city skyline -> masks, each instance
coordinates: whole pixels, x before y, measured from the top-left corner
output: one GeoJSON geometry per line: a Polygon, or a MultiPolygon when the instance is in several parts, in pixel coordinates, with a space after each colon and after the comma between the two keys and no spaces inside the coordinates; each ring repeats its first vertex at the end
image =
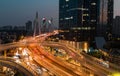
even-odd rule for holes
{"type": "MultiPolygon", "coordinates": [[[[30,20],[33,22],[33,19],[34,21],[36,11],[38,11],[40,19],[41,21],[42,19],[42,17],[46,17],[47,19],[51,19],[49,18],[53,17],[54,25],[57,26],[58,26],[58,20],[59,4],[59,0],[51,0],[53,1],[45,0],[41,1],[37,0],[31,1],[33,0],[19,0],[21,1],[13,0],[12,1],[6,0],[1,0],[0,3],[0,10],[1,8],[0,15],[0,26],[8,25],[12,25],[16,26],[17,25],[22,26],[20,25],[24,26],[27,21],[30,20]]],[[[114,3],[114,17],[116,16],[120,16],[120,8],[119,10],[120,4],[119,6],[120,0],[115,0],[114,3]]]]}
{"type": "Polygon", "coordinates": [[[38,12],[40,21],[42,21],[42,18],[45,17],[48,19],[51,19],[52,16],[54,23],[54,25],[57,25],[58,17],[58,11],[59,7],[58,9],[59,3],[58,5],[58,0],[51,0],[53,1],[45,0],[40,1],[42,0],[11,0],[13,1],[9,0],[0,0],[0,10],[1,8],[0,15],[0,26],[8,25],[19,26],[17,25],[22,26],[24,26],[27,21],[30,20],[33,22],[35,18],[36,12],[38,12]]]}
{"type": "Polygon", "coordinates": [[[119,6],[120,0],[0,0],[0,76],[120,76],[120,11],[119,6]],[[115,1],[115,6],[113,5],[115,1]]]}

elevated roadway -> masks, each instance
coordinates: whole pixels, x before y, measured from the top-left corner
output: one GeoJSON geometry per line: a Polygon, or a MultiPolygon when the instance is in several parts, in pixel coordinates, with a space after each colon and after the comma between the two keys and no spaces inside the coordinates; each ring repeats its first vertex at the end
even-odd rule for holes
{"type": "Polygon", "coordinates": [[[31,68],[28,68],[30,67],[24,66],[15,62],[15,59],[8,57],[0,57],[0,65],[8,67],[18,71],[22,73],[23,75],[28,76],[32,76],[36,75],[37,76],[37,74],[34,74],[36,73],[32,71],[34,70],[27,70],[31,68]]]}
{"type": "MultiPolygon", "coordinates": [[[[96,75],[105,76],[117,71],[120,71],[120,67],[119,66],[112,68],[114,67],[110,67],[108,68],[103,66],[95,61],[95,58],[88,55],[84,53],[81,54],[80,52],[80,54],[77,52],[72,48],[60,43],[56,42],[46,42],[41,44],[44,46],[55,47],[63,49],[71,56],[72,56],[73,59],[78,61],[84,66],[87,68],[88,68],[96,74],[96,75]],[[84,57],[81,57],[82,56],[84,57]]],[[[112,66],[111,64],[110,66],[112,66]]]]}
{"type": "Polygon", "coordinates": [[[53,58],[55,57],[50,57],[53,55],[47,54],[41,50],[44,50],[39,47],[38,46],[36,50],[36,48],[31,48],[31,52],[34,54],[34,58],[33,59],[38,63],[46,68],[58,76],[62,76],[60,75],[67,76],[74,76],[72,75],[77,76],[83,76],[83,75],[80,71],[79,69],[79,71],[76,69],[72,68],[72,64],[71,66],[67,65],[69,63],[65,64],[64,64],[62,60],[61,63],[59,59],[59,62],[57,58],[57,60],[55,59],[53,58]]]}
{"type": "MultiPolygon", "coordinates": [[[[68,54],[68,55],[72,56],[73,59],[79,61],[82,65],[83,66],[86,68],[87,68],[94,73],[99,76],[105,76],[114,72],[116,72],[116,67],[118,72],[119,68],[120,70],[119,66],[117,67],[115,66],[111,68],[112,67],[108,68],[104,67],[98,63],[96,62],[95,58],[92,57],[84,53],[79,53],[81,54],[78,53],[72,48],[60,43],[50,42],[45,42],[40,45],[46,46],[53,47],[55,47],[60,48],[65,50],[68,54]],[[83,55],[83,59],[82,57],[83,55]]],[[[30,46],[32,44],[35,46],[40,44],[39,42],[31,43],[33,42],[16,42],[12,43],[6,44],[0,46],[0,51],[1,51],[11,48],[23,46],[30,46]]]]}

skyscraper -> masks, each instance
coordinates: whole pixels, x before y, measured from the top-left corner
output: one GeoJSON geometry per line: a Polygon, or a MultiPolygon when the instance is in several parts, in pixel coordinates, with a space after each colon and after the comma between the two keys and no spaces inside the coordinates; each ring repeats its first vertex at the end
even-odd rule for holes
{"type": "Polygon", "coordinates": [[[107,27],[107,29],[108,27],[107,32],[110,33],[112,32],[113,20],[113,14],[114,10],[113,12],[114,4],[114,0],[108,0],[108,13],[107,17],[108,17],[107,27]]]}
{"type": "Polygon", "coordinates": [[[114,39],[119,40],[120,40],[120,16],[116,16],[114,20],[114,23],[112,27],[112,34],[114,38],[114,39]]]}
{"type": "Polygon", "coordinates": [[[107,25],[108,21],[107,23],[108,15],[108,0],[99,0],[98,11],[99,9],[98,14],[98,22],[96,30],[96,35],[102,37],[100,36],[105,36],[107,31],[107,25]]]}
{"type": "Polygon", "coordinates": [[[42,31],[41,29],[42,33],[46,33],[47,31],[47,21],[45,17],[43,18],[42,19],[42,31]]]}
{"type": "Polygon", "coordinates": [[[26,29],[27,31],[31,31],[32,29],[32,21],[28,21],[27,23],[26,21],[26,29]]]}
{"type": "Polygon", "coordinates": [[[97,7],[98,1],[96,0],[59,0],[59,29],[63,31],[60,33],[63,38],[64,35],[64,39],[75,41],[83,41],[94,40],[95,30],[97,23],[97,7]]]}
{"type": "Polygon", "coordinates": [[[113,7],[114,3],[113,5],[114,0],[99,0],[99,4],[98,9],[99,10],[98,15],[98,20],[97,31],[96,29],[97,34],[95,35],[100,36],[102,36],[106,38],[108,37],[106,36],[112,32],[113,18],[113,7]]]}
{"type": "Polygon", "coordinates": [[[32,31],[32,21],[28,21],[27,23],[26,21],[26,27],[27,35],[31,35],[32,31]]]}
{"type": "Polygon", "coordinates": [[[38,12],[36,12],[36,17],[34,21],[34,36],[39,35],[41,33],[40,22],[38,15],[38,12]]]}
{"type": "Polygon", "coordinates": [[[68,40],[77,41],[93,41],[96,35],[97,36],[101,36],[105,37],[106,35],[106,33],[110,32],[111,24],[112,26],[113,14],[113,0],[112,1],[110,0],[59,0],[59,29],[61,32],[60,31],[61,38],[68,40]]]}
{"type": "Polygon", "coordinates": [[[49,21],[48,19],[48,32],[52,32],[54,30],[53,19],[52,17],[49,21]]]}

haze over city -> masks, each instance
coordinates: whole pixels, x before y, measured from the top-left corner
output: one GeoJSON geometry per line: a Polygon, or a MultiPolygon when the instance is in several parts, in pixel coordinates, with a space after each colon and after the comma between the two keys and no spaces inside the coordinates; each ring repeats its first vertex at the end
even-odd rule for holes
{"type": "MultiPolygon", "coordinates": [[[[52,17],[53,17],[54,25],[58,26],[58,18],[59,6],[58,8],[59,4],[59,0],[0,0],[0,26],[11,25],[15,25],[13,26],[18,25],[16,26],[20,25],[19,26],[23,25],[21,26],[25,25],[25,22],[29,20],[33,21],[34,20],[36,11],[38,11],[40,19],[43,17],[47,17],[45,18],[50,19],[52,17]]],[[[114,16],[119,15],[120,15],[120,0],[115,0],[114,3],[114,16]]]]}
{"type": "Polygon", "coordinates": [[[53,17],[54,23],[56,25],[58,25],[58,14],[59,10],[58,12],[59,7],[58,0],[0,0],[0,26],[7,25],[25,25],[25,22],[29,20],[33,21],[35,17],[36,11],[38,11],[40,19],[43,20],[40,18],[45,17],[48,19],[51,19],[49,18],[53,17]]]}
{"type": "Polygon", "coordinates": [[[0,0],[0,76],[120,76],[120,8],[120,0],[0,0]]]}

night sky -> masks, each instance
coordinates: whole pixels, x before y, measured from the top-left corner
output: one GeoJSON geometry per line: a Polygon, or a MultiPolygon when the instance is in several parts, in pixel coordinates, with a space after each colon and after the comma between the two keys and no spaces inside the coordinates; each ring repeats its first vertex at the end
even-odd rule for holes
{"type": "MultiPolygon", "coordinates": [[[[58,1],[60,0],[0,0],[0,26],[9,25],[17,25],[21,26],[20,25],[24,26],[27,21],[29,20],[33,21],[34,20],[36,11],[40,12],[39,13],[40,21],[42,17],[46,17],[47,19],[51,19],[49,18],[53,17],[54,25],[56,25],[57,27],[58,23],[58,11],[59,13],[58,9],[59,11],[58,7],[59,5],[58,1]]],[[[120,0],[115,0],[115,15],[120,15],[120,0]]]]}

